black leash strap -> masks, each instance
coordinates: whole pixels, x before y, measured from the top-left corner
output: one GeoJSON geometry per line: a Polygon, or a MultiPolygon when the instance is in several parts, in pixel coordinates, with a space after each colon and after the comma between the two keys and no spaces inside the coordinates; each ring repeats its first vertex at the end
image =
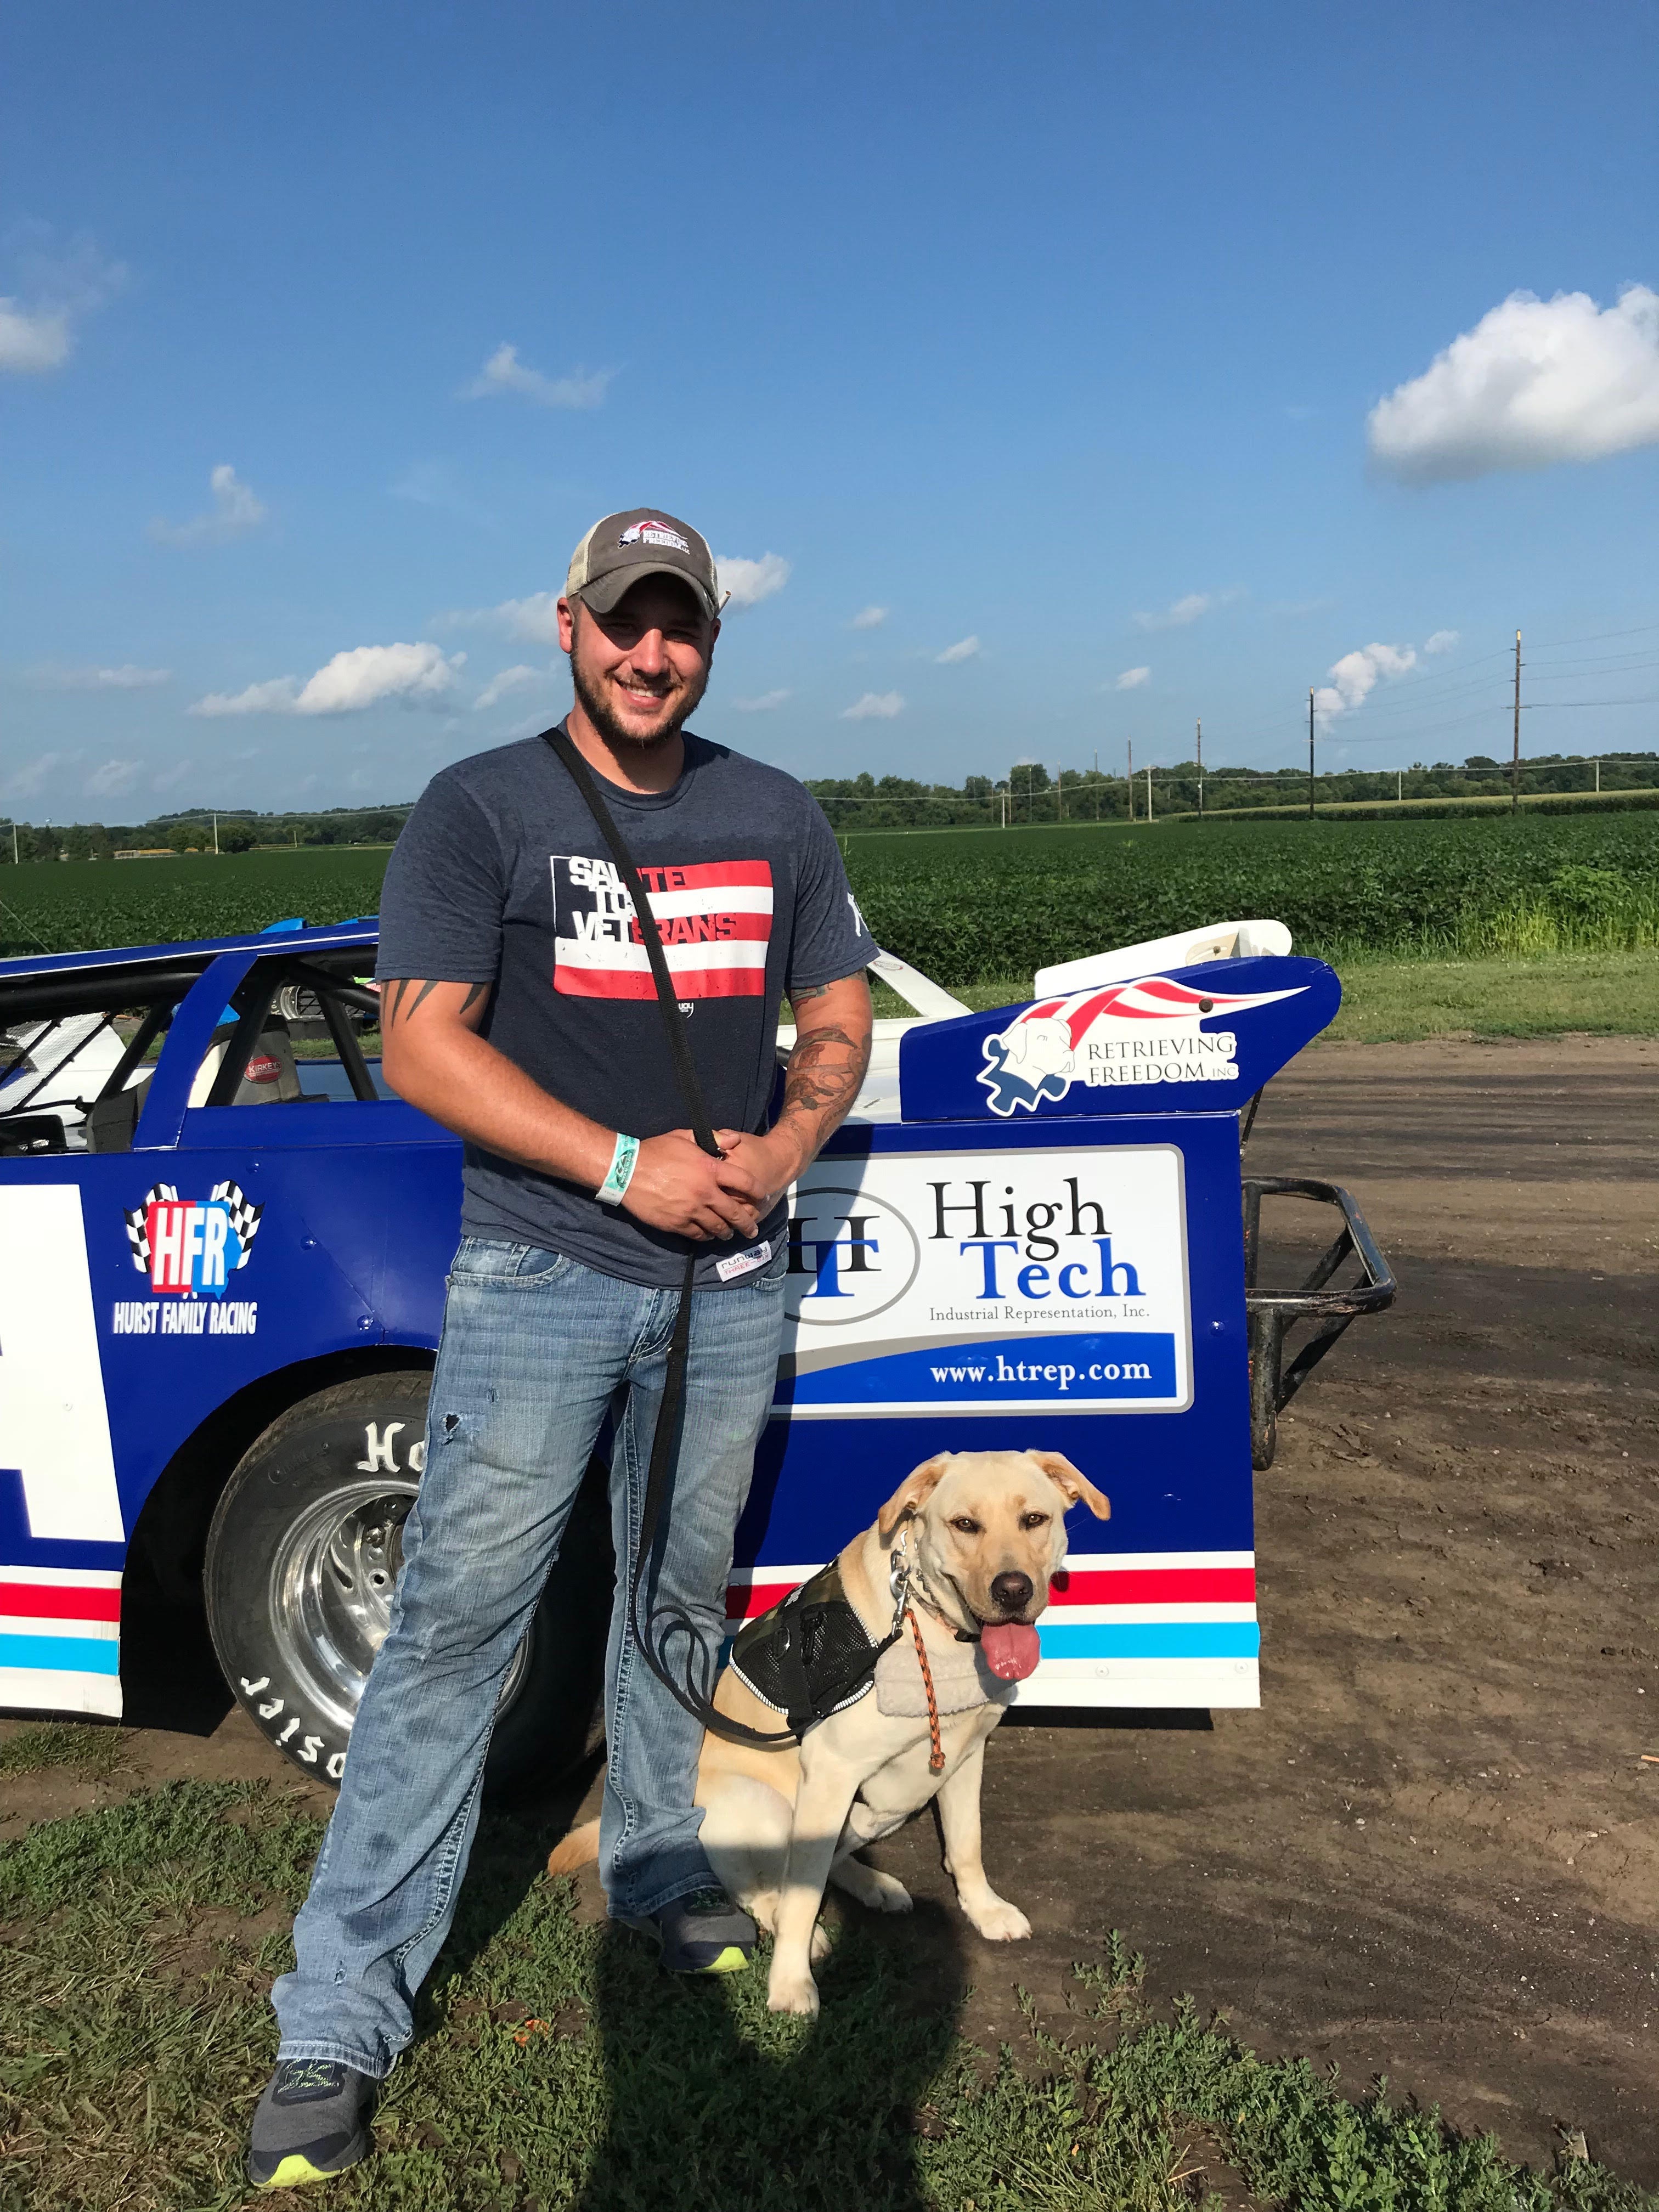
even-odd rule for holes
{"type": "MultiPolygon", "coordinates": [[[[717,1712],[713,1705],[714,1672],[694,1621],[684,1608],[672,1603],[653,1607],[647,1622],[641,1623],[640,1599],[670,1487],[683,1410],[692,1316],[696,1251],[688,1253],[666,1365],[664,1390],[651,1446],[637,1549],[629,1588],[629,1621],[636,1644],[651,1670],[685,1710],[711,1731],[732,1742],[773,1748],[797,1741],[796,1730],[759,1731],[717,1712]],[[676,1677],[667,1656],[668,1643],[678,1632],[685,1637],[687,1650],[684,1679],[676,1677]],[[649,1632],[659,1619],[664,1624],[659,1650],[649,1632]]],[[[592,772],[562,726],[544,732],[545,740],[569,774],[602,835],[623,885],[629,894],[647,957],[676,1072],[696,1143],[707,1154],[723,1158],[714,1134],[678,997],[668,969],[659,932],[641,879],[592,772]]]]}

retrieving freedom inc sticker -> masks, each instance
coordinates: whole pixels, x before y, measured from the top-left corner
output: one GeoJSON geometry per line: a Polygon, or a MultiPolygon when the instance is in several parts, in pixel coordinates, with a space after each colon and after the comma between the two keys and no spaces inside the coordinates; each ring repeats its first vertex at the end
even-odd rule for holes
{"type": "Polygon", "coordinates": [[[775,1411],[796,1417],[962,1411],[1181,1412],[1192,1400],[1182,1155],[1172,1146],[1101,1148],[1059,1147],[973,1155],[914,1152],[819,1160],[792,1193],[785,1345],[775,1411]]]}

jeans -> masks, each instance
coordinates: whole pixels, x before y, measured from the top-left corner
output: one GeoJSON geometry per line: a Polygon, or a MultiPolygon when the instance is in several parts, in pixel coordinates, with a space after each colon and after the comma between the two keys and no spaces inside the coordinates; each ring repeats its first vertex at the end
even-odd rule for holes
{"type": "MultiPolygon", "coordinates": [[[[453,1264],[429,1407],[426,1468],[404,1532],[404,1564],[387,1635],[367,1680],[337,1801],[295,1931],[296,1967],[274,1985],[283,2057],[334,2060],[380,2079],[411,2038],[413,1999],[447,1935],[477,1820],[483,1773],[500,1685],[535,1610],[574,1500],[608,1413],[617,1417],[610,1495],[618,1577],[605,1663],[608,1765],[601,1819],[600,1869],[612,1915],[647,1915],[714,1881],[697,1837],[703,1814],[692,1804],[702,1729],[649,1671],[629,1628],[627,1592],[678,1294],[603,1276],[566,1256],[518,1244],[464,1238],[453,1264]]],[[[754,1449],[771,1399],[783,1314],[785,1247],[764,1267],[720,1290],[696,1292],[680,1442],[648,1589],[690,1614],[713,1666],[722,1638],[734,1533],[751,1478],[754,1449]]]]}

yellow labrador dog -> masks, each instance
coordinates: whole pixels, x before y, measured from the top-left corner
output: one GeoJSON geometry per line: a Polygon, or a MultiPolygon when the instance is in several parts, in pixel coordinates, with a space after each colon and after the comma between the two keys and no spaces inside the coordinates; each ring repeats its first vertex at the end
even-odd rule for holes
{"type": "MultiPolygon", "coordinates": [[[[1063,1455],[1042,1450],[940,1453],[917,1468],[836,1562],[841,1589],[872,1645],[902,1625],[902,1638],[878,1662],[874,1689],[806,1729],[800,1744],[765,1750],[705,1735],[696,1802],[706,1809],[700,1837],[712,1868],[728,1894],[775,1937],[768,1997],[772,2010],[811,2015],[819,2008],[811,1963],[826,1948],[817,1918],[827,1881],[873,1911],[905,1912],[912,1901],[902,1884],[854,1856],[937,1798],[949,1870],[964,1914],[982,1937],[1002,1942],[1030,1936],[1026,1917],[992,1889],[982,1869],[980,1807],[984,1748],[1016,1681],[1032,1673],[1040,1655],[1036,1626],[1065,1550],[1064,1512],[1079,1500],[1103,1521],[1109,1502],[1063,1455]],[[895,1624],[896,1594],[908,1594],[909,1618],[895,1624]],[[925,1674],[913,1641],[918,1630],[929,1662],[925,1674]]],[[[756,1729],[776,1732],[781,1717],[744,1679],[742,1654],[716,1685],[715,1709],[756,1729]]],[[[597,1855],[597,1821],[568,1837],[550,1858],[550,1871],[567,1872],[597,1855]]]]}

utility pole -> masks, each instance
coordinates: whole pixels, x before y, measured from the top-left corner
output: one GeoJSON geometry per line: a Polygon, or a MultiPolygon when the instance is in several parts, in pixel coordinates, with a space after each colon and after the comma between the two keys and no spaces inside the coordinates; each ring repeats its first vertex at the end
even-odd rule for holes
{"type": "Polygon", "coordinates": [[[1153,819],[1153,799],[1152,770],[1150,764],[1146,770],[1146,818],[1149,823],[1153,819]]]}
{"type": "Polygon", "coordinates": [[[1402,772],[1396,770],[1396,805],[1402,804],[1403,785],[1403,778],[1402,772]]]}
{"type": "Polygon", "coordinates": [[[1134,804],[1132,740],[1127,740],[1127,765],[1126,780],[1127,794],[1128,818],[1132,824],[1134,820],[1134,804]]]}
{"type": "Polygon", "coordinates": [[[1201,821],[1204,811],[1204,792],[1201,746],[1201,719],[1195,722],[1198,781],[1198,811],[1201,821]]]}
{"type": "Polygon", "coordinates": [[[1595,763],[1595,788],[1596,794],[1600,795],[1601,788],[1601,760],[1598,757],[1595,763]]]}
{"type": "Polygon", "coordinates": [[[14,848],[14,866],[21,865],[19,855],[18,830],[15,818],[12,823],[12,839],[14,848]]]}
{"type": "Polygon", "coordinates": [[[216,857],[219,853],[219,848],[216,809],[212,813],[214,851],[216,857]]]}
{"type": "Polygon", "coordinates": [[[1310,821],[1315,817],[1315,693],[1311,688],[1309,693],[1309,782],[1308,811],[1310,821]]]}
{"type": "Polygon", "coordinates": [[[1063,786],[1061,780],[1064,769],[1057,763],[1056,775],[1057,811],[1057,822],[1063,823],[1063,786]]]}
{"type": "Polygon", "coordinates": [[[1518,813],[1520,753],[1521,675],[1522,666],[1522,633],[1518,628],[1516,635],[1516,653],[1515,657],[1511,807],[1512,814],[1518,813]]]}

